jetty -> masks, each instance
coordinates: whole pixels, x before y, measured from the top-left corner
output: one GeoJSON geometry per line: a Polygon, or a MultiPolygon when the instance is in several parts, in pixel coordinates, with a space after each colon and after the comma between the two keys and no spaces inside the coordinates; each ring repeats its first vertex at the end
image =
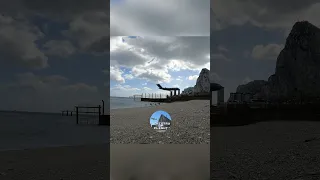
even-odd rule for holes
{"type": "Polygon", "coordinates": [[[74,106],[74,110],[65,110],[61,111],[62,116],[71,116],[75,115],[76,117],[76,124],[92,124],[101,125],[110,126],[110,115],[105,115],[104,112],[104,100],[102,100],[102,107],[101,105],[93,106],[74,106]]]}
{"type": "Polygon", "coordinates": [[[155,84],[157,85],[159,89],[170,92],[170,95],[167,95],[159,93],[150,93],[136,94],[132,96],[129,97],[133,98],[136,102],[136,100],[148,102],[161,102],[168,103],[178,101],[200,100],[209,100],[210,96],[208,93],[193,95],[194,96],[184,95],[180,93],[180,88],[169,88],[163,87],[159,84],[155,84]]]}

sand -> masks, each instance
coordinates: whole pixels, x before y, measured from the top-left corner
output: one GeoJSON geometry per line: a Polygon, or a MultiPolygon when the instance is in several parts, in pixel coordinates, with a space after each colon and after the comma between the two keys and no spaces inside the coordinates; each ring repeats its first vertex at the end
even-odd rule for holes
{"type": "Polygon", "coordinates": [[[110,133],[111,131],[111,143],[116,144],[208,144],[210,141],[210,115],[209,100],[192,100],[192,101],[168,103],[152,107],[132,108],[111,110],[110,114],[111,120],[110,133]],[[150,127],[149,120],[152,114],[158,110],[163,110],[169,113],[172,119],[172,124],[170,129],[163,133],[157,132],[150,127]]]}
{"type": "Polygon", "coordinates": [[[207,144],[200,144],[194,145],[190,144],[184,145],[173,144],[169,145],[157,144],[140,144],[136,145],[130,144],[111,144],[111,174],[112,180],[208,180],[210,177],[210,163],[209,159],[210,155],[210,146],[207,144]]]}
{"type": "Polygon", "coordinates": [[[274,121],[270,122],[262,122],[245,126],[229,127],[215,127],[211,128],[212,139],[211,140],[211,157],[212,165],[211,169],[212,175],[211,179],[257,179],[262,180],[266,179],[275,180],[297,180],[320,179],[320,122],[307,122],[297,121],[293,122],[287,121],[274,121]]]}
{"type": "Polygon", "coordinates": [[[0,151],[0,179],[3,180],[90,180],[105,180],[109,179],[109,153],[110,153],[108,143],[103,145],[71,146],[67,147],[43,148],[27,150],[0,151]]]}

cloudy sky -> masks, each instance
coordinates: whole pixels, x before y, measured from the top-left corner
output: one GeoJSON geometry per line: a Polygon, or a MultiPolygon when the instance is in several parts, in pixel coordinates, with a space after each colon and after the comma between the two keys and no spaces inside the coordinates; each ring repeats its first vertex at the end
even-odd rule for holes
{"type": "Polygon", "coordinates": [[[203,0],[199,1],[193,0],[173,0],[169,1],[157,0],[111,0],[110,19],[110,36],[126,36],[130,35],[143,36],[210,36],[210,0],[203,0]]]}
{"type": "Polygon", "coordinates": [[[262,79],[267,80],[269,76],[274,73],[277,56],[282,49],[287,36],[295,22],[305,20],[307,20],[320,28],[320,2],[315,0],[299,1],[301,0],[284,0],[280,1],[272,0],[248,0],[244,1],[238,0],[215,0],[211,2],[211,38],[210,42],[211,48],[211,69],[220,82],[226,89],[225,98],[229,97],[229,92],[234,92],[237,86],[252,80],[262,79]]]}
{"type": "Polygon", "coordinates": [[[102,99],[107,100],[109,92],[107,85],[109,81],[108,68],[109,70],[109,21],[108,2],[104,0],[81,1],[69,0],[44,1],[38,0],[33,1],[21,0],[0,1],[0,106],[0,110],[20,110],[35,111],[58,112],[63,109],[73,109],[73,106],[79,104],[86,104],[99,105],[102,99]]]}
{"type": "Polygon", "coordinates": [[[110,90],[111,96],[126,97],[134,95],[132,94],[151,93],[168,93],[165,91],[160,91],[156,85],[158,83],[162,84],[163,87],[177,87],[183,90],[186,87],[194,86],[197,78],[202,68],[210,69],[210,36],[185,36],[181,37],[169,36],[113,36],[110,41],[110,90]]]}

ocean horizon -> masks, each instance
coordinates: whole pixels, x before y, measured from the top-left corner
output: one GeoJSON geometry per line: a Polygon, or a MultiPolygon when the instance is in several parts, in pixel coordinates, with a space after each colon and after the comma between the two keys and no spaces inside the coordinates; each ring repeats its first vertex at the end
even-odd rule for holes
{"type": "MultiPolygon", "coordinates": [[[[51,147],[68,146],[93,144],[109,143],[109,127],[105,126],[76,124],[76,116],[62,116],[61,113],[23,112],[21,111],[0,111],[0,151],[9,150],[29,149],[51,147]]],[[[97,117],[82,116],[79,118],[84,120],[89,118],[93,118],[97,119],[97,117]]]]}
{"type": "Polygon", "coordinates": [[[127,97],[119,97],[111,96],[110,99],[110,109],[117,109],[132,108],[143,107],[147,107],[151,106],[156,103],[146,102],[141,102],[139,98],[136,100],[133,99],[135,98],[127,97]]]}

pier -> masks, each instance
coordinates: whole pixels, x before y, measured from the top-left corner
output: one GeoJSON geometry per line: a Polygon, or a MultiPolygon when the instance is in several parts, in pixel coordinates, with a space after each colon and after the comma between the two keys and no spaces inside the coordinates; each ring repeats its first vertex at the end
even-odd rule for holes
{"type": "Polygon", "coordinates": [[[163,94],[159,93],[146,93],[139,95],[133,95],[134,100],[140,99],[140,101],[153,102],[172,102],[174,100],[173,97],[176,96],[180,95],[180,89],[178,88],[169,88],[163,87],[159,84],[155,84],[157,85],[159,89],[167,91],[170,91],[170,96],[168,95],[163,94]]]}
{"type": "Polygon", "coordinates": [[[101,105],[93,106],[75,106],[73,111],[67,110],[60,111],[62,112],[62,116],[73,116],[74,113],[76,117],[76,124],[90,124],[103,125],[110,126],[110,115],[105,115],[104,112],[104,100],[102,100],[102,107],[101,105]]]}
{"type": "Polygon", "coordinates": [[[184,95],[180,94],[180,89],[178,88],[169,88],[163,87],[159,84],[156,84],[160,90],[170,91],[170,95],[163,94],[159,93],[151,93],[137,94],[130,97],[134,99],[134,100],[138,100],[148,102],[161,102],[168,103],[178,101],[200,100],[209,100],[210,97],[209,94],[200,94],[192,96],[184,95]]]}
{"type": "Polygon", "coordinates": [[[161,84],[155,84],[157,85],[159,89],[163,90],[170,91],[170,96],[171,98],[174,94],[174,96],[179,95],[180,95],[180,89],[178,88],[165,88],[160,85],[161,84]]]}
{"type": "Polygon", "coordinates": [[[62,116],[72,116],[75,111],[71,110],[65,110],[61,111],[62,116]]]}
{"type": "Polygon", "coordinates": [[[170,100],[168,96],[167,98],[167,95],[159,93],[143,93],[145,94],[141,94],[140,97],[140,101],[155,102],[169,102],[170,100]]]}

